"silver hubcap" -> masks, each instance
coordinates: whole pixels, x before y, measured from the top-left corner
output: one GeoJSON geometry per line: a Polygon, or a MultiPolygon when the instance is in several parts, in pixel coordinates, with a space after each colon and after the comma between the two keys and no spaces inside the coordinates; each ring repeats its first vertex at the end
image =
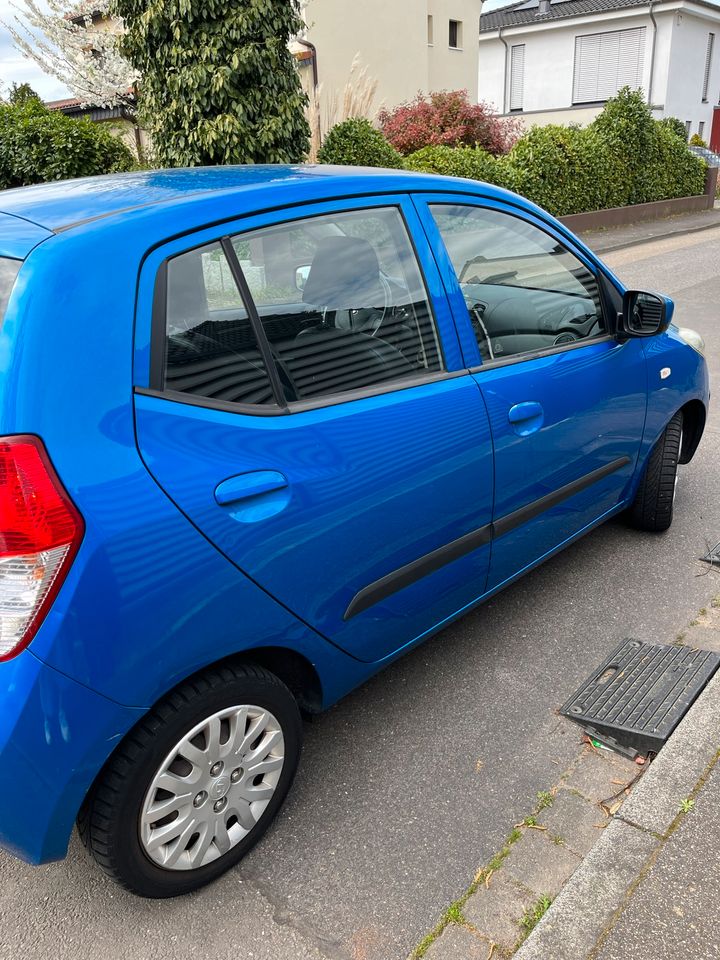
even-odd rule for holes
{"type": "Polygon", "coordinates": [[[192,729],[167,756],[153,778],[143,802],[139,826],[141,844],[148,857],[162,868],[177,870],[192,870],[210,863],[226,853],[250,833],[275,793],[284,763],[284,740],[280,724],[270,712],[254,705],[241,705],[219,711],[192,729]]]}

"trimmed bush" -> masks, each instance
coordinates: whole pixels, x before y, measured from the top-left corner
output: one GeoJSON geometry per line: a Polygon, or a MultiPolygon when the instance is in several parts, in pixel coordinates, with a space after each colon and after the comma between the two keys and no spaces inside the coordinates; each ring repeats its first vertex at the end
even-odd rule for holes
{"type": "Polygon", "coordinates": [[[495,157],[481,149],[465,147],[429,147],[411,154],[404,163],[409,169],[472,178],[514,190],[557,216],[646,202],[701,194],[704,188],[706,163],[690,152],[673,125],[654,120],[640,92],[625,88],[609,102],[596,120],[586,128],[554,125],[532,128],[520,138],[507,155],[495,157]]]}
{"type": "Polygon", "coordinates": [[[0,104],[0,189],[48,181],[130,170],[134,165],[134,158],[126,145],[103,126],[86,120],[75,120],[59,112],[48,110],[40,101],[30,98],[16,105],[0,104]]]}
{"type": "Polygon", "coordinates": [[[366,118],[350,118],[334,126],[327,135],[318,154],[319,163],[392,168],[402,168],[402,157],[387,141],[381,132],[374,127],[366,118]]]}
{"type": "Polygon", "coordinates": [[[506,163],[513,170],[517,191],[557,216],[620,205],[624,202],[622,184],[614,169],[610,152],[594,129],[549,125],[544,127],[534,127],[517,143],[506,159],[506,163]]]}
{"type": "Polygon", "coordinates": [[[687,142],[687,132],[685,124],[678,118],[674,117],[664,117],[659,122],[660,125],[669,129],[684,142],[687,142]]]}
{"type": "Polygon", "coordinates": [[[702,138],[699,134],[695,133],[690,137],[689,144],[696,147],[707,148],[707,143],[702,138]]]}
{"type": "Polygon", "coordinates": [[[518,189],[515,170],[504,162],[504,158],[498,158],[479,148],[467,147],[430,146],[415,152],[405,159],[404,168],[415,171],[467,178],[482,181],[513,190],[518,189]]]}
{"type": "Polygon", "coordinates": [[[382,110],[378,117],[381,129],[387,140],[403,155],[409,155],[429,146],[477,146],[494,155],[505,154],[519,135],[520,127],[517,121],[498,118],[493,108],[487,103],[471,104],[466,90],[435,92],[426,97],[420,94],[412,101],[404,103],[390,111],[382,110]]]}

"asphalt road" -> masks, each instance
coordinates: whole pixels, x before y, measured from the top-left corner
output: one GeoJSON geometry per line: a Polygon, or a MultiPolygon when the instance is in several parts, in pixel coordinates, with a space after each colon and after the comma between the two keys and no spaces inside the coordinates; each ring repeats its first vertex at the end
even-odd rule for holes
{"type": "MultiPolygon", "coordinates": [[[[682,474],[673,529],[665,536],[640,535],[614,520],[406,657],[307,727],[305,754],[296,786],[277,824],[245,862],[209,890],[175,902],[141,902],[115,887],[87,861],[74,839],[68,861],[33,870],[0,854],[0,958],[66,960],[163,958],[289,960],[326,957],[353,960],[401,960],[502,843],[513,824],[533,809],[536,793],[557,779],[558,763],[577,754],[577,741],[558,723],[554,710],[624,636],[668,642],[719,589],[720,578],[696,561],[707,545],[720,539],[720,415],[713,411],[700,452],[682,474]]],[[[606,258],[627,284],[664,290],[677,300],[677,321],[703,332],[715,378],[720,377],[720,228],[617,251],[606,258]]]]}

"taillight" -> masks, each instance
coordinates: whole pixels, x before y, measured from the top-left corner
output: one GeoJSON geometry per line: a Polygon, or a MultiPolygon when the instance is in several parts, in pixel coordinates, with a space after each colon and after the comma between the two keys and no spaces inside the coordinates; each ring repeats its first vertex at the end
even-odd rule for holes
{"type": "Polygon", "coordinates": [[[39,438],[27,435],[0,438],[0,661],[10,659],[30,643],[66,576],[83,535],[84,525],[82,518],[66,493],[39,438]]]}

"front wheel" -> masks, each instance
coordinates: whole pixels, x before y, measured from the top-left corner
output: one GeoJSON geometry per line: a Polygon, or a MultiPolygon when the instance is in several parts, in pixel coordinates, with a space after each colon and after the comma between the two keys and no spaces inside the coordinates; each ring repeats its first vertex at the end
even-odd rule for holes
{"type": "Polygon", "coordinates": [[[683,422],[682,412],[678,411],[670,421],[650,454],[635,498],[628,512],[628,517],[632,525],[641,530],[660,532],[667,530],[672,524],[678,465],[682,442],[683,422]]]}
{"type": "Polygon", "coordinates": [[[177,688],[148,714],[122,743],[96,783],[77,820],[81,836],[96,861],[114,880],[141,896],[152,898],[176,897],[202,887],[239,862],[265,832],[291,786],[301,753],[302,727],[298,707],[290,691],[275,676],[259,667],[244,665],[212,669],[177,688]]]}

